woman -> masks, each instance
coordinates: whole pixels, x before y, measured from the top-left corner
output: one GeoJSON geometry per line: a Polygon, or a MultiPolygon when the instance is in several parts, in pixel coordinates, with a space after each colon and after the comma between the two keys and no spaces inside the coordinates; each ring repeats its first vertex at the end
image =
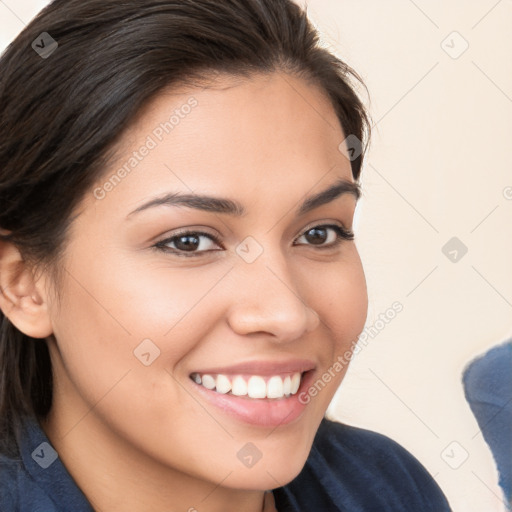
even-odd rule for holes
{"type": "Polygon", "coordinates": [[[349,81],[356,73],[321,47],[305,13],[289,0],[157,0],[151,1],[57,0],[45,9],[10,46],[0,61],[2,80],[0,94],[0,229],[0,307],[3,313],[0,347],[2,451],[0,509],[28,511],[285,511],[450,510],[442,492],[424,468],[400,446],[381,435],[327,420],[323,414],[345,374],[350,353],[366,319],[367,297],[364,275],[351,230],[369,118],[349,81]]]}

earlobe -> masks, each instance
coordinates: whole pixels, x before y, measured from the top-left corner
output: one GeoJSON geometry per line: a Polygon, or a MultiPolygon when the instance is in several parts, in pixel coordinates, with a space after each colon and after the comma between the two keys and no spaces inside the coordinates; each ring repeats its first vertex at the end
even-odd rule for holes
{"type": "Polygon", "coordinates": [[[24,261],[18,248],[13,244],[4,240],[0,240],[0,308],[4,314],[18,330],[33,338],[45,338],[52,334],[53,330],[51,324],[46,299],[46,294],[42,279],[35,280],[32,268],[24,261]]]}

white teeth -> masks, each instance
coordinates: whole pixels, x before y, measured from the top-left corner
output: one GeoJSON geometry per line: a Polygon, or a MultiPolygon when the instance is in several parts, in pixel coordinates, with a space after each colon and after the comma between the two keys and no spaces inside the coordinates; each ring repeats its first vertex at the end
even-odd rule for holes
{"type": "Polygon", "coordinates": [[[238,376],[233,379],[231,393],[234,395],[239,396],[243,396],[247,395],[248,389],[248,387],[246,381],[240,376],[238,376]]]}
{"type": "Polygon", "coordinates": [[[302,374],[297,372],[284,378],[278,375],[269,377],[255,376],[249,377],[247,381],[240,375],[233,377],[229,377],[223,374],[213,375],[207,374],[201,375],[197,373],[192,374],[191,378],[198,384],[222,394],[230,393],[236,396],[247,396],[253,399],[261,399],[265,398],[274,399],[278,399],[296,394],[300,386],[302,374]]]}
{"type": "Polygon", "coordinates": [[[296,394],[300,386],[301,379],[301,375],[299,373],[295,373],[291,378],[291,394],[296,394]]]}
{"type": "Polygon", "coordinates": [[[275,376],[270,378],[267,384],[267,398],[279,398],[283,397],[284,393],[284,386],[283,381],[279,376],[275,376]]]}
{"type": "Polygon", "coordinates": [[[231,383],[229,379],[224,375],[219,374],[217,377],[216,382],[216,391],[223,394],[228,393],[231,389],[231,383]]]}
{"type": "Polygon", "coordinates": [[[290,395],[291,393],[291,377],[287,375],[283,382],[283,391],[284,395],[290,395]]]}
{"type": "Polygon", "coordinates": [[[266,385],[265,381],[262,377],[256,376],[251,376],[248,382],[248,389],[247,393],[250,398],[265,398],[267,393],[266,385]]]}
{"type": "Polygon", "coordinates": [[[210,375],[207,374],[202,376],[202,385],[208,389],[212,390],[215,389],[215,384],[216,386],[215,379],[210,375]]]}

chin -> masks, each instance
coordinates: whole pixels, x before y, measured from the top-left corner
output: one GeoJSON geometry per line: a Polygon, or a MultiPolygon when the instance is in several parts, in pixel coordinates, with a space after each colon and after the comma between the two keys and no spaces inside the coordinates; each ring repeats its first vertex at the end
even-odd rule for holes
{"type": "Polygon", "coordinates": [[[251,467],[245,468],[241,467],[236,469],[225,484],[233,488],[251,490],[268,490],[283,486],[292,481],[302,470],[306,462],[310,448],[297,451],[296,445],[294,451],[275,453],[270,456],[266,457],[262,454],[262,458],[251,467]]]}
{"type": "Polygon", "coordinates": [[[258,491],[263,491],[273,489],[287,485],[290,482],[300,473],[304,464],[294,468],[277,467],[278,465],[272,467],[273,470],[263,470],[255,471],[243,472],[231,475],[229,482],[225,481],[225,485],[234,489],[258,491]]]}

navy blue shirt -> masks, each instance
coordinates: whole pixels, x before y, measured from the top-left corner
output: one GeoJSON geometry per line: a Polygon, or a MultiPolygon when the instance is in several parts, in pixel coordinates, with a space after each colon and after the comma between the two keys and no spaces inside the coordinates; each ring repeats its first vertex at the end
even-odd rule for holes
{"type": "MultiPolygon", "coordinates": [[[[278,512],[449,512],[450,508],[440,488],[421,464],[407,451],[394,441],[378,433],[331,421],[324,418],[318,430],[309,456],[301,473],[289,484],[273,491],[278,512]]],[[[92,508],[63,465],[48,439],[36,421],[28,421],[25,426],[25,431],[19,440],[20,457],[16,459],[0,456],[0,511],[5,512],[92,512],[92,508]]]]}

